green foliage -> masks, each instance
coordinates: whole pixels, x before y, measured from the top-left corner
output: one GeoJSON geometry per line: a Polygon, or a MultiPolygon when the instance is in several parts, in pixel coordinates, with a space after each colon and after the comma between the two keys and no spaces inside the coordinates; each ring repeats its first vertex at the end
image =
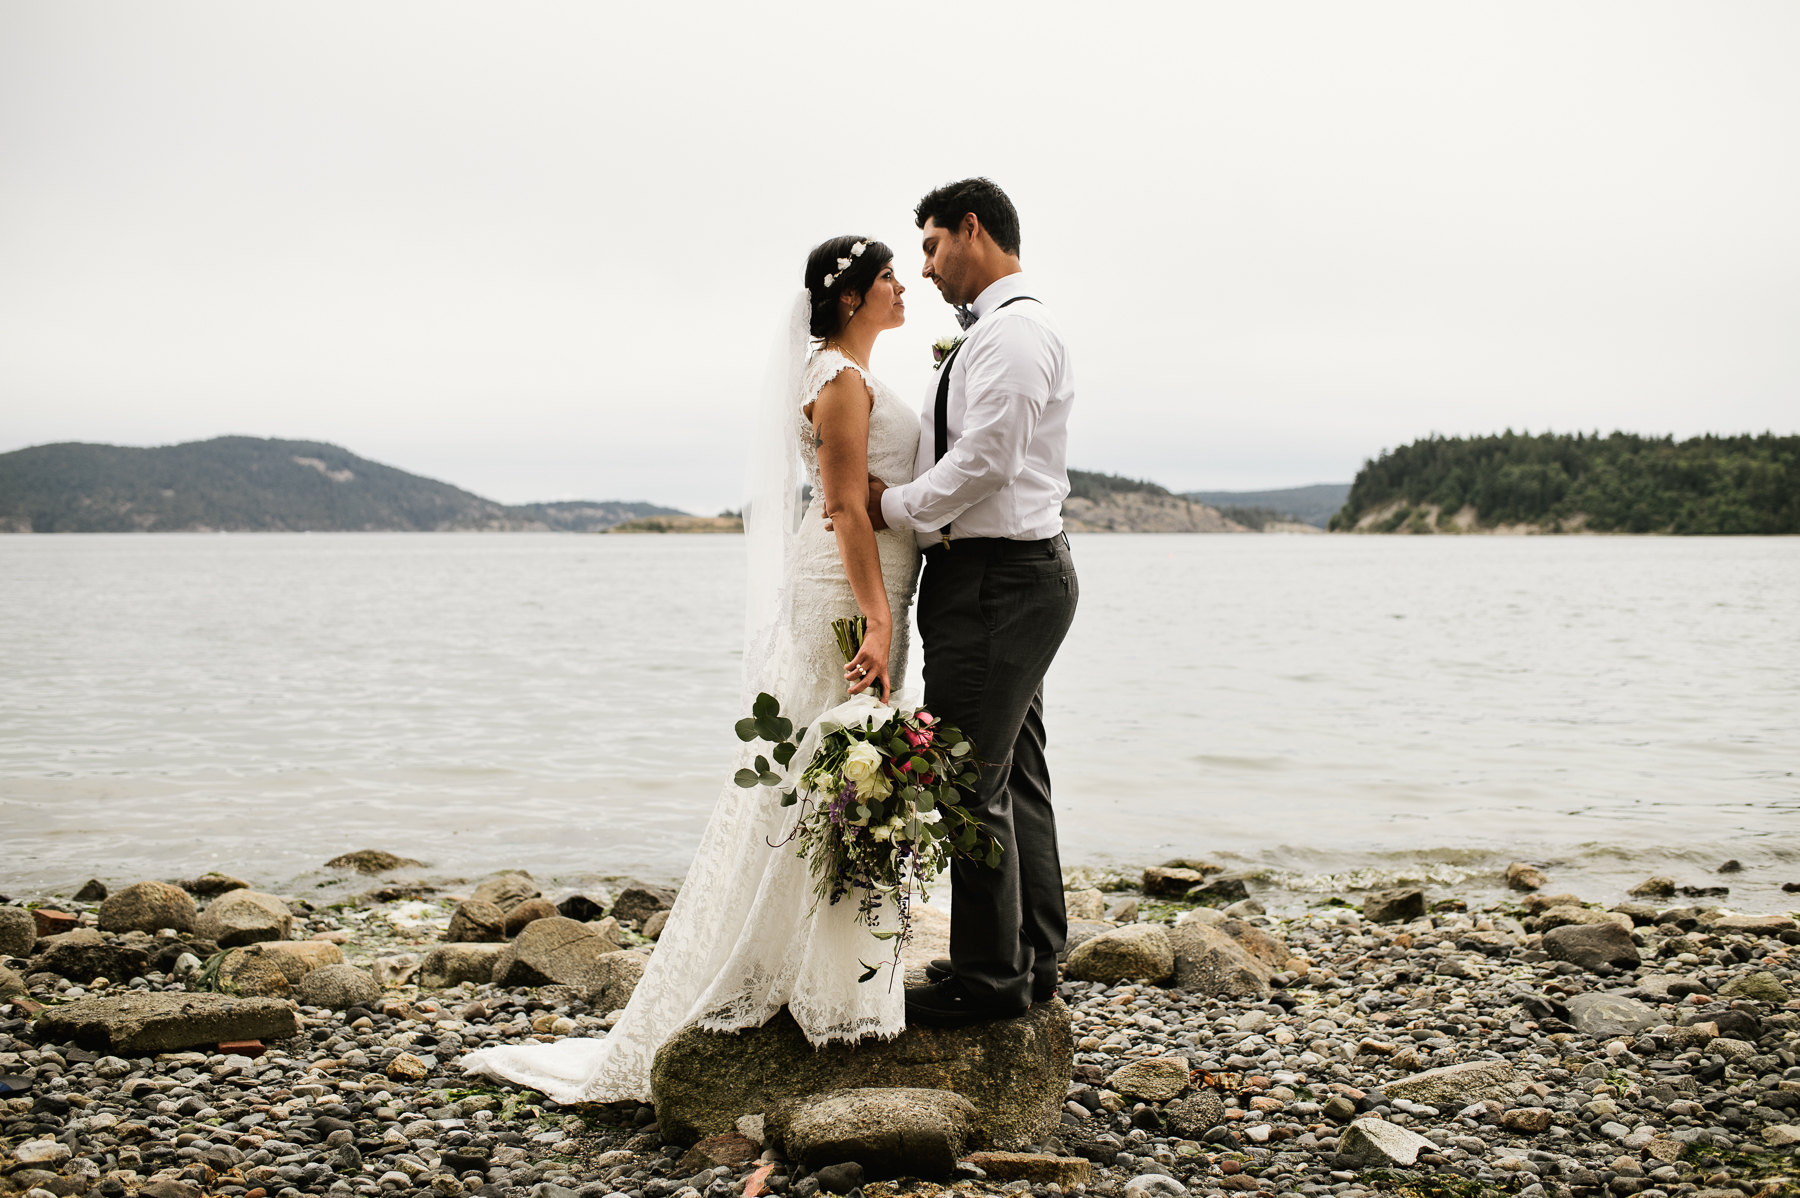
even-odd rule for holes
{"type": "Polygon", "coordinates": [[[172,446],[141,448],[79,443],[51,444],[0,454],[0,531],[39,532],[232,531],[406,531],[532,529],[595,531],[639,516],[679,513],[649,504],[573,502],[507,507],[447,484],[367,460],[331,444],[233,436],[172,446]]]}
{"type": "Polygon", "coordinates": [[[1070,484],[1069,498],[1081,498],[1100,503],[1108,494],[1121,493],[1144,493],[1160,496],[1168,496],[1172,493],[1157,484],[1103,473],[1090,472],[1070,469],[1068,473],[1070,484]]]}
{"type": "Polygon", "coordinates": [[[1702,436],[1683,441],[1626,434],[1518,434],[1474,438],[1430,437],[1385,453],[1362,467],[1343,508],[1330,521],[1331,530],[1349,530],[1367,514],[1397,503],[1401,506],[1377,525],[1375,531],[1431,531],[1425,506],[1438,505],[1440,526],[1466,506],[1473,506],[1481,526],[1518,523],[1547,525],[1585,515],[1587,528],[1608,532],[1716,535],[1800,533],[1800,436],[1702,436]]]}
{"type": "Polygon", "coordinates": [[[1228,505],[1218,508],[1223,516],[1254,531],[1261,532],[1267,525],[1297,522],[1295,517],[1289,513],[1266,507],[1258,506],[1249,507],[1228,505]]]}

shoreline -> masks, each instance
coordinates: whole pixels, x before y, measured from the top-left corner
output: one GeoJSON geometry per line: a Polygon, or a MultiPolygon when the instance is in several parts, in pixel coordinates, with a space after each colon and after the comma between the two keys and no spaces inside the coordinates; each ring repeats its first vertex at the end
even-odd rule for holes
{"type": "MultiPolygon", "coordinates": [[[[1273,916],[1192,862],[1145,871],[1132,888],[1070,890],[1073,946],[1061,989],[1077,1044],[1065,1115],[1028,1152],[1038,1164],[994,1160],[950,1179],[960,1192],[1028,1191],[1043,1198],[1068,1190],[1121,1198],[1235,1193],[1466,1195],[1498,1191],[1547,1198],[1791,1193],[1800,1134],[1800,927],[1787,914],[1731,915],[1700,898],[1587,907],[1535,892],[1497,903],[1390,893],[1273,916]],[[1190,978],[1109,976],[1096,943],[1205,934],[1251,963],[1217,993],[1190,978]],[[1561,943],[1592,935],[1621,963],[1572,961],[1561,943]],[[1370,1145],[1369,1123],[1404,1156],[1389,1161],[1370,1145]],[[1188,901],[1194,885],[1213,888],[1223,909],[1188,901]],[[1436,1089],[1408,1080],[1449,1067],[1436,1089]],[[1174,1094],[1143,1082],[1175,1071],[1174,1094]]],[[[662,1141],[649,1106],[561,1108],[530,1091],[463,1078],[455,1062],[473,1047],[604,1033],[625,990],[458,980],[444,961],[472,955],[485,966],[544,918],[588,928],[615,960],[651,952],[670,893],[644,886],[552,905],[525,875],[500,874],[465,894],[415,897],[384,870],[358,898],[285,900],[288,939],[250,941],[230,963],[244,1001],[284,1011],[297,1033],[232,1050],[109,1052],[34,1035],[46,1013],[86,999],[196,992],[200,932],[222,899],[240,931],[282,915],[224,889],[205,895],[193,933],[98,932],[98,902],[62,902],[76,943],[34,940],[30,967],[0,1009],[0,1073],[30,1078],[29,1092],[0,1099],[5,1189],[38,1197],[293,1198],[304,1193],[425,1198],[733,1198],[763,1164],[758,1191],[813,1198],[820,1178],[786,1163],[775,1145],[713,1145],[720,1161],[662,1141]],[[446,942],[440,937],[489,898],[526,921],[512,941],[446,942]],[[369,979],[353,1004],[319,1005],[318,970],[369,979]],[[316,960],[291,984],[252,962],[316,960]],[[93,981],[96,966],[137,976],[93,981]],[[298,992],[256,999],[257,987],[298,992]],[[439,976],[420,976],[435,951],[439,976]]],[[[864,1185],[863,1198],[943,1190],[931,1181],[864,1185]]]]}

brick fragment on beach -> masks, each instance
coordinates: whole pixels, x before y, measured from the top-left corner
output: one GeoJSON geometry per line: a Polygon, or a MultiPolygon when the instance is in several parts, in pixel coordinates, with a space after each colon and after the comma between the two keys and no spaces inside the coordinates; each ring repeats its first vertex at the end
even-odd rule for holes
{"type": "Polygon", "coordinates": [[[228,1055],[239,1055],[249,1057],[253,1059],[262,1055],[267,1050],[261,1040],[237,1040],[217,1043],[217,1048],[220,1053],[228,1055]]]}
{"type": "Polygon", "coordinates": [[[76,929],[79,925],[78,916],[53,909],[37,908],[31,912],[35,922],[37,936],[41,938],[65,933],[76,929]]]}

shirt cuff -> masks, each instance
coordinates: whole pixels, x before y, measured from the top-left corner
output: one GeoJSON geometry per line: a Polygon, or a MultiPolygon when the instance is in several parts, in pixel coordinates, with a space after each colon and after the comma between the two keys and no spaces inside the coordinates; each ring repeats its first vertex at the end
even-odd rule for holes
{"type": "Polygon", "coordinates": [[[883,492],[880,501],[880,508],[884,521],[891,528],[912,530],[913,524],[901,498],[899,488],[890,487],[883,492]]]}

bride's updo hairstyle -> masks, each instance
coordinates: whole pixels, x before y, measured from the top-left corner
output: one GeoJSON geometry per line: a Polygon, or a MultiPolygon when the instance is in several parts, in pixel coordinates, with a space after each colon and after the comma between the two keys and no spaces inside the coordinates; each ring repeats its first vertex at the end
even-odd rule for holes
{"type": "Polygon", "coordinates": [[[846,293],[860,295],[868,290],[881,270],[893,260],[892,251],[883,243],[862,237],[844,236],[826,241],[813,249],[809,255],[805,271],[804,282],[811,299],[810,333],[815,338],[822,339],[838,331],[840,317],[838,301],[846,293]]]}

